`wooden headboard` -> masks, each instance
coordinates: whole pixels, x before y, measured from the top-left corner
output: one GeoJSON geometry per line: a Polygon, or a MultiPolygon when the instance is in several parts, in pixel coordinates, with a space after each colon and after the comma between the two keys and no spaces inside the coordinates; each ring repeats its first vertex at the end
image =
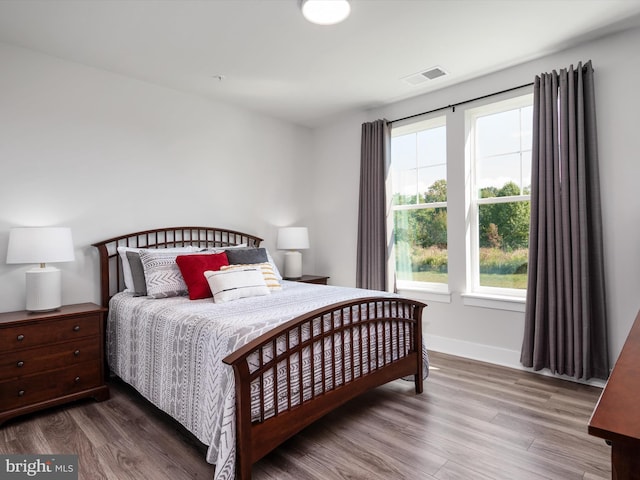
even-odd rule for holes
{"type": "Polygon", "coordinates": [[[102,306],[107,307],[111,296],[125,289],[122,271],[122,266],[117,250],[119,246],[138,248],[167,248],[187,246],[191,245],[203,248],[225,247],[244,244],[250,247],[258,247],[262,241],[261,238],[248,234],[220,228],[188,226],[190,227],[169,227],[130,233],[91,244],[99,250],[100,266],[100,297],[102,306]]]}

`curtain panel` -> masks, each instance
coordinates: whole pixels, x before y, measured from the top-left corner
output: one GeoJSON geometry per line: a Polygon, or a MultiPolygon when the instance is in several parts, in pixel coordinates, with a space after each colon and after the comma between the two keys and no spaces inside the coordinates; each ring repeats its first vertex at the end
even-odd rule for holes
{"type": "Polygon", "coordinates": [[[359,205],[357,254],[356,287],[379,290],[387,290],[387,283],[386,188],[386,174],[390,157],[390,129],[386,120],[382,119],[362,124],[359,205]]]}
{"type": "Polygon", "coordinates": [[[569,375],[577,379],[607,378],[609,373],[604,274],[602,226],[599,181],[594,89],[592,64],[588,64],[543,74],[535,78],[534,87],[531,212],[528,285],[525,316],[525,328],[521,359],[523,365],[538,370],[548,367],[553,373],[569,375]]]}

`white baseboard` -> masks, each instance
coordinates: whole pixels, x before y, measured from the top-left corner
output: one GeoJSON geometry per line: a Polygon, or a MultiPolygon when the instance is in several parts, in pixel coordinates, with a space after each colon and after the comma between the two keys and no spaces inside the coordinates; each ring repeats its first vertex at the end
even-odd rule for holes
{"type": "Polygon", "coordinates": [[[519,370],[527,371],[538,374],[603,388],[606,382],[604,380],[594,379],[585,382],[565,375],[555,375],[546,369],[538,371],[523,366],[520,362],[520,351],[516,350],[511,350],[499,347],[471,342],[445,337],[430,335],[424,335],[424,340],[427,350],[453,355],[502,366],[519,370]]]}

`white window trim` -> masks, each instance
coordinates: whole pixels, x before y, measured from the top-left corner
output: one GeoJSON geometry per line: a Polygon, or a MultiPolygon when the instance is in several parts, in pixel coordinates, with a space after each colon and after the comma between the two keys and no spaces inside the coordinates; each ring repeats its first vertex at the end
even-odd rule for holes
{"type": "MultiPolygon", "coordinates": [[[[449,283],[421,282],[395,279],[396,288],[400,292],[405,292],[415,299],[451,303],[451,294],[449,290],[449,283]]],[[[435,128],[443,127],[447,128],[447,116],[440,113],[418,121],[410,120],[392,128],[391,137],[400,136],[435,128]]],[[[392,205],[388,206],[387,231],[392,231],[394,227],[394,211],[444,208],[448,208],[448,198],[446,202],[419,203],[404,205],[392,205]]],[[[390,271],[395,273],[395,245],[389,238],[389,242],[392,246],[389,250],[387,265],[390,271]]],[[[394,180],[389,172],[386,183],[388,199],[392,197],[391,185],[394,180]]],[[[447,227],[447,237],[449,229],[447,227]]],[[[447,154],[447,163],[449,159],[447,154]]]]}
{"type": "MultiPolygon", "coordinates": [[[[526,298],[525,296],[508,295],[500,294],[478,293],[474,292],[461,294],[462,299],[465,306],[470,306],[519,312],[525,312],[526,298]]],[[[511,289],[495,289],[498,290],[513,290],[511,289]]]]}
{"type": "Polygon", "coordinates": [[[523,95],[519,94],[505,100],[487,100],[485,104],[465,110],[465,129],[467,141],[465,147],[465,154],[468,160],[467,204],[466,210],[468,215],[467,244],[469,261],[467,265],[467,291],[462,294],[464,304],[467,305],[516,311],[524,311],[524,304],[526,296],[526,289],[517,289],[480,286],[479,257],[478,205],[530,200],[530,194],[504,197],[477,198],[477,189],[475,183],[476,174],[474,122],[476,118],[517,108],[528,106],[532,103],[533,93],[523,95]]]}
{"type": "Polygon", "coordinates": [[[404,296],[418,300],[439,302],[440,303],[451,303],[451,293],[449,290],[448,284],[428,282],[399,281],[397,287],[398,293],[404,296]]]}

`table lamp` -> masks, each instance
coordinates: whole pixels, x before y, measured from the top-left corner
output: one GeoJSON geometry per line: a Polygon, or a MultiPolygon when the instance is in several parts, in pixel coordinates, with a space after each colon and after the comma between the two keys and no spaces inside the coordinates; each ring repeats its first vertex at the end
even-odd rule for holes
{"type": "Polygon", "coordinates": [[[285,228],[280,228],[278,232],[277,244],[277,248],[281,250],[289,250],[285,253],[284,264],[284,279],[296,279],[302,277],[302,255],[298,250],[309,248],[308,228],[304,227],[287,227],[285,228]]]}
{"type": "Polygon", "coordinates": [[[61,271],[54,267],[45,265],[49,263],[74,261],[74,248],[70,229],[63,227],[22,227],[10,229],[6,264],[15,264],[38,263],[40,267],[34,267],[26,272],[26,310],[34,312],[41,312],[57,310],[62,304],[61,297],[61,271]]]}

